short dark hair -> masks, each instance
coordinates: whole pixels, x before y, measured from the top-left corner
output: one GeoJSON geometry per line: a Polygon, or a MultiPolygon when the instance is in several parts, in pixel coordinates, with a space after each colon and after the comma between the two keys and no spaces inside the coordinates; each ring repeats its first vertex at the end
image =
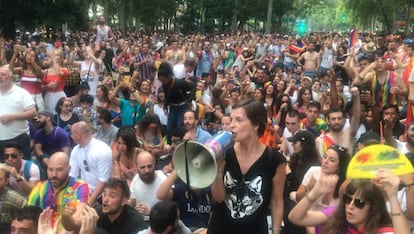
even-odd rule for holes
{"type": "Polygon", "coordinates": [[[317,108],[320,113],[321,110],[321,106],[320,102],[316,101],[312,101],[308,104],[307,109],[308,109],[312,107],[313,107],[317,108]]]}
{"type": "Polygon", "coordinates": [[[338,107],[333,107],[329,109],[327,115],[327,119],[331,118],[330,117],[331,112],[332,113],[341,112],[343,117],[345,118],[346,116],[346,112],[342,109],[338,107]]]}
{"type": "Polygon", "coordinates": [[[81,95],[80,99],[80,103],[85,103],[85,102],[89,104],[93,104],[94,100],[94,97],[92,95],[88,94],[85,94],[81,95]]]}
{"type": "Polygon", "coordinates": [[[86,84],[80,84],[76,86],[75,87],[75,92],[78,93],[79,91],[90,90],[90,87],[86,84]]]}
{"type": "Polygon", "coordinates": [[[300,121],[300,113],[296,110],[292,110],[288,112],[287,115],[288,116],[291,118],[294,118],[295,117],[299,119],[300,121]]]}
{"type": "Polygon", "coordinates": [[[253,125],[257,125],[258,127],[258,135],[259,137],[263,135],[267,125],[267,113],[263,103],[250,99],[246,99],[238,102],[232,107],[233,111],[235,109],[242,108],[245,110],[247,118],[250,120],[253,125]]]}
{"type": "Polygon", "coordinates": [[[99,108],[98,110],[98,114],[99,114],[101,119],[103,119],[105,123],[111,123],[112,115],[111,117],[111,112],[108,110],[103,108],[99,108]]]}
{"type": "Polygon", "coordinates": [[[158,72],[158,76],[169,77],[173,77],[174,73],[173,74],[173,69],[172,65],[168,62],[162,62],[160,65],[158,72]]]}
{"type": "Polygon", "coordinates": [[[390,109],[394,109],[398,115],[399,113],[400,115],[399,107],[397,105],[393,104],[387,104],[385,105],[384,105],[382,109],[382,114],[385,110],[390,109]]]}
{"type": "Polygon", "coordinates": [[[177,219],[178,215],[179,208],[177,203],[173,201],[161,201],[157,203],[151,208],[150,217],[150,224],[151,230],[152,230],[157,233],[160,233],[164,231],[170,226],[174,224],[177,219]]]}
{"type": "Polygon", "coordinates": [[[111,188],[113,189],[120,188],[122,193],[122,197],[127,198],[131,197],[130,196],[130,190],[126,180],[118,178],[110,178],[104,185],[104,189],[107,188],[111,188]]]}
{"type": "Polygon", "coordinates": [[[187,131],[186,129],[181,127],[182,128],[176,128],[170,131],[170,136],[176,137],[183,138],[187,131]]]}
{"type": "Polygon", "coordinates": [[[7,148],[13,148],[17,149],[20,153],[22,152],[22,148],[21,144],[17,143],[19,142],[13,141],[8,141],[10,142],[5,142],[3,146],[3,152],[4,154],[4,150],[7,148]]]}
{"type": "Polygon", "coordinates": [[[13,215],[12,221],[13,220],[21,221],[26,220],[32,220],[34,224],[35,228],[35,230],[37,230],[38,224],[38,220],[42,210],[40,207],[34,206],[26,206],[22,208],[17,210],[13,215]]]}

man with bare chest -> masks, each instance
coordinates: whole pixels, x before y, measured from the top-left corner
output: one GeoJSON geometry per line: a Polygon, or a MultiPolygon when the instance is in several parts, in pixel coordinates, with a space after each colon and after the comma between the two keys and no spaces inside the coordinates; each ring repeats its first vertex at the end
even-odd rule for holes
{"type": "Polygon", "coordinates": [[[315,44],[314,42],[310,42],[307,47],[307,51],[300,56],[297,60],[297,64],[302,64],[302,60],[303,61],[303,65],[304,75],[309,77],[314,78],[316,73],[319,69],[320,63],[320,57],[319,53],[315,51],[315,44]]]}
{"type": "Polygon", "coordinates": [[[179,63],[183,63],[184,62],[186,57],[184,51],[180,49],[178,45],[178,41],[176,39],[172,39],[171,42],[169,49],[166,52],[166,57],[168,61],[175,65],[179,63]]]}
{"type": "Polygon", "coordinates": [[[325,154],[328,147],[334,144],[339,145],[348,149],[348,153],[349,151],[352,155],[353,147],[353,140],[357,131],[359,127],[360,119],[360,102],[359,91],[357,87],[353,87],[350,91],[352,95],[353,103],[351,112],[352,112],[350,123],[350,127],[345,128],[346,118],[346,114],[344,110],[337,107],[332,107],[328,112],[327,117],[327,121],[329,125],[329,133],[324,133],[316,139],[317,146],[321,156],[325,154]]]}

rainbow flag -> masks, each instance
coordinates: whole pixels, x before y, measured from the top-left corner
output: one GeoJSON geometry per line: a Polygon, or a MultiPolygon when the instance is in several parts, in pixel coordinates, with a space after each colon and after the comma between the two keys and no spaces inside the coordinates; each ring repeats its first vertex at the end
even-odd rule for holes
{"type": "Polygon", "coordinates": [[[353,29],[352,29],[349,36],[348,47],[349,48],[351,48],[357,44],[358,38],[357,30],[355,28],[353,29]]]}
{"type": "Polygon", "coordinates": [[[321,136],[320,136],[322,139],[321,144],[322,142],[322,148],[321,146],[322,151],[322,155],[324,155],[330,146],[335,144],[335,143],[331,138],[327,136],[325,131],[321,130],[321,136]]]}

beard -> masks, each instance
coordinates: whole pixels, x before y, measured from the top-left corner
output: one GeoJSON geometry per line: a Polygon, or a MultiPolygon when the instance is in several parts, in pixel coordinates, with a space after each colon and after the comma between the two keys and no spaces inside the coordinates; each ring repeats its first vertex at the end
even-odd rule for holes
{"type": "Polygon", "coordinates": [[[50,183],[51,183],[52,187],[57,188],[61,188],[67,183],[69,176],[67,176],[61,179],[57,178],[58,177],[53,177],[49,179],[50,183]]]}
{"type": "Polygon", "coordinates": [[[155,173],[153,172],[148,172],[150,173],[140,174],[139,176],[142,181],[146,184],[151,184],[155,179],[155,173]]]}
{"type": "Polygon", "coordinates": [[[342,131],[344,126],[343,125],[335,124],[337,125],[330,126],[330,131],[337,133],[342,131]]]}

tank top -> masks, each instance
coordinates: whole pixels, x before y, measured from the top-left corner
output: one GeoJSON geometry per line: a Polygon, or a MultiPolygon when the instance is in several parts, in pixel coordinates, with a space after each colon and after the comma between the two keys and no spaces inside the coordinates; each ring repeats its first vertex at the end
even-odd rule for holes
{"type": "Polygon", "coordinates": [[[26,90],[31,94],[39,94],[42,92],[41,83],[41,79],[40,79],[34,74],[23,73],[21,79],[20,83],[22,88],[26,90]]]}
{"type": "Polygon", "coordinates": [[[97,31],[96,42],[106,41],[108,40],[109,26],[106,26],[106,24],[103,28],[98,25],[97,27],[97,31]]]}
{"type": "Polygon", "coordinates": [[[85,60],[81,65],[80,77],[82,81],[87,81],[89,85],[90,89],[90,91],[89,91],[91,95],[96,95],[96,88],[98,84],[98,73],[95,66],[95,63],[91,62],[90,64],[86,64],[85,60]]]}

